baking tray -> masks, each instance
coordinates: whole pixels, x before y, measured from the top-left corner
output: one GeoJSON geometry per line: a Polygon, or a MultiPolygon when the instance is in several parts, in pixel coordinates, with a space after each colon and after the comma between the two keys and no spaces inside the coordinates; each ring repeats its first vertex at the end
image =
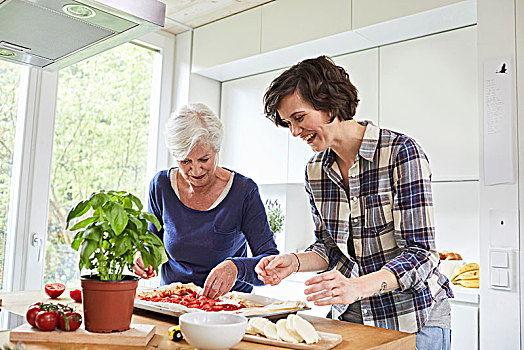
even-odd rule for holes
{"type": "MultiPolygon", "coordinates": [[[[145,310],[171,316],[178,317],[182,314],[192,312],[207,312],[202,310],[194,308],[188,308],[179,304],[150,302],[138,299],[135,299],[134,306],[136,309],[145,310]],[[168,307],[170,306],[178,310],[174,310],[168,307]]],[[[247,317],[256,317],[279,318],[301,311],[310,310],[310,308],[306,305],[292,308],[273,310],[265,310],[261,308],[249,308],[232,311],[219,311],[222,312],[233,313],[243,315],[247,317]]],[[[250,301],[264,306],[272,304],[276,302],[284,302],[281,300],[248,293],[238,292],[233,292],[236,294],[250,301]]],[[[296,303],[299,305],[300,301],[296,303]]]]}

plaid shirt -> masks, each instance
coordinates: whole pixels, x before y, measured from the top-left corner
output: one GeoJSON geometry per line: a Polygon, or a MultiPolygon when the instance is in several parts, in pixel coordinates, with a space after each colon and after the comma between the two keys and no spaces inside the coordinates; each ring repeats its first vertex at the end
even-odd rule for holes
{"type": "MultiPolygon", "coordinates": [[[[328,270],[337,268],[344,276],[354,278],[383,269],[390,271],[396,276],[400,286],[398,290],[363,299],[361,305],[364,324],[414,333],[420,330],[427,320],[433,302],[453,296],[448,279],[438,271],[439,256],[435,250],[433,216],[433,203],[431,189],[431,173],[428,161],[420,146],[412,139],[402,134],[379,128],[368,122],[362,122],[366,127],[364,137],[354,164],[349,170],[349,194],[345,193],[343,181],[333,150],[329,149],[314,156],[308,163],[306,171],[306,190],[309,195],[315,226],[316,242],[306,249],[315,252],[329,262],[328,270]],[[348,253],[348,242],[353,239],[355,258],[348,253]]],[[[332,316],[335,320],[347,309],[347,305],[336,304],[332,306],[332,316]]]]}

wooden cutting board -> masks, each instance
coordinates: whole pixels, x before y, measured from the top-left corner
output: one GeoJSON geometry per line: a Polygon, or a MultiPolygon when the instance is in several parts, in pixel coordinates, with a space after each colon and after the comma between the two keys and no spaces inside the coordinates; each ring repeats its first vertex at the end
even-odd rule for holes
{"type": "Polygon", "coordinates": [[[343,338],[341,335],[332,333],[318,332],[320,337],[320,341],[314,344],[296,343],[292,343],[281,341],[274,340],[266,338],[262,336],[257,336],[249,334],[244,334],[243,340],[253,342],[275,346],[289,348],[293,349],[314,350],[328,350],[333,348],[342,342],[343,338]]]}
{"type": "Polygon", "coordinates": [[[26,342],[40,342],[67,343],[123,345],[130,346],[146,346],[155,333],[156,326],[152,325],[136,324],[131,324],[131,328],[125,332],[105,333],[94,333],[86,331],[82,326],[75,331],[69,332],[60,330],[48,331],[41,331],[33,327],[26,323],[10,331],[10,341],[15,342],[19,341],[26,342]]]}

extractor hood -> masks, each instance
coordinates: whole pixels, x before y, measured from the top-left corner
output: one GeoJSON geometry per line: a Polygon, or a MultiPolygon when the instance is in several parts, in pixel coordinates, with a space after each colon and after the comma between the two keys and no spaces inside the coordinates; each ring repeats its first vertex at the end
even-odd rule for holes
{"type": "Polygon", "coordinates": [[[0,0],[0,59],[30,65],[44,70],[55,71],[106,50],[139,37],[164,26],[165,16],[165,4],[157,0],[83,0],[77,1],[55,0],[0,0]]]}

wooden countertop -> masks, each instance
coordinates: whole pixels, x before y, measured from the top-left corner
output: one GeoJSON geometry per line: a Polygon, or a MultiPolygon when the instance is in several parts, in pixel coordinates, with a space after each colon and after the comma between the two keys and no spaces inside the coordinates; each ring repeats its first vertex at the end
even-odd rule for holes
{"type": "MultiPolygon", "coordinates": [[[[300,315],[313,324],[318,331],[340,334],[343,338],[343,342],[334,349],[349,349],[356,350],[371,349],[382,350],[415,349],[415,335],[407,333],[345,322],[307,315],[300,315]]],[[[178,319],[168,316],[139,311],[133,315],[132,323],[156,325],[156,333],[145,349],[195,349],[184,341],[176,343],[170,340],[167,333],[168,328],[176,323],[178,319]]],[[[65,292],[61,298],[50,300],[43,291],[25,291],[17,292],[0,293],[0,297],[3,301],[2,309],[10,311],[23,316],[28,306],[37,301],[48,301],[74,305],[77,309],[81,310],[81,303],[76,303],[68,297],[69,291],[65,292]]],[[[41,349],[100,350],[125,349],[121,346],[97,345],[86,344],[79,345],[51,343],[26,343],[26,350],[41,349]]],[[[242,341],[231,350],[274,349],[277,347],[242,341]]],[[[0,332],[0,347],[9,343],[9,331],[0,332]]]]}

